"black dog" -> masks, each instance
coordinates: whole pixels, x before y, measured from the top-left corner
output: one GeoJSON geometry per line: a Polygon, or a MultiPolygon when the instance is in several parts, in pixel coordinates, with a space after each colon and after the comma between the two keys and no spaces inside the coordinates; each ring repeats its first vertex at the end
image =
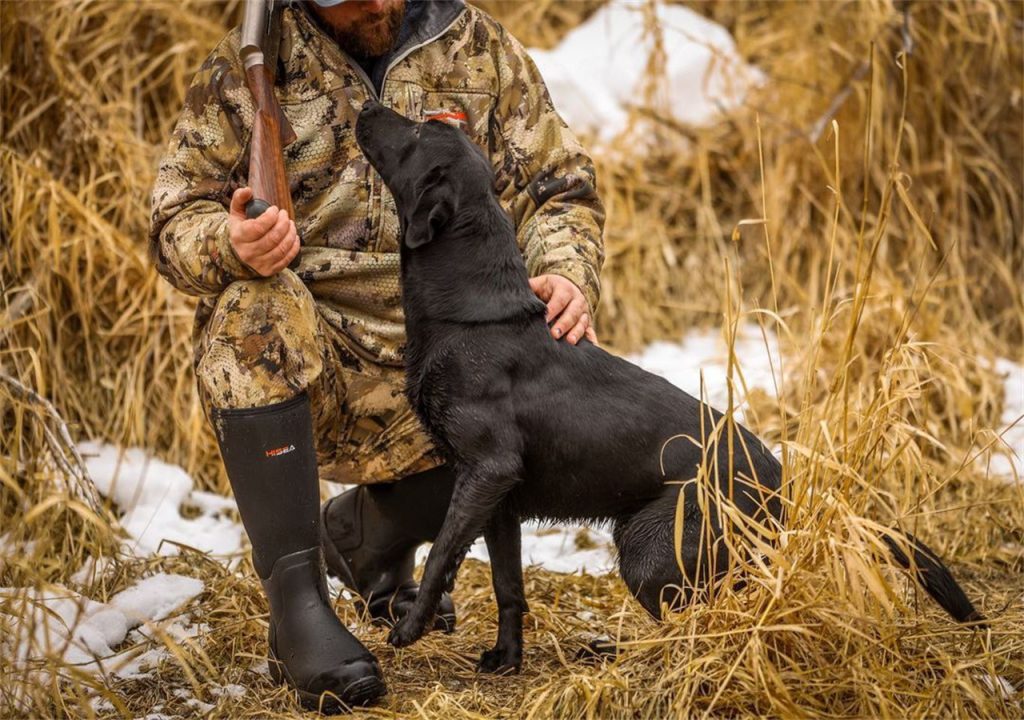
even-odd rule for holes
{"type": "MultiPolygon", "coordinates": [[[[729,552],[721,540],[726,528],[770,539],[782,524],[781,465],[753,434],[667,382],[585,341],[576,346],[553,340],[545,322],[545,305],[532,293],[511,222],[495,198],[491,164],[460,130],[440,122],[415,123],[372,101],[363,106],[355,131],[358,143],[395,198],[402,228],[401,265],[406,332],[407,397],[458,476],[449,511],[427,560],[415,606],[392,630],[388,641],[399,648],[417,641],[431,624],[440,595],[450,587],[469,546],[483,533],[490,556],[500,622],[496,646],[480,656],[481,671],[511,671],[521,665],[522,615],[526,610],[520,552],[521,518],[612,521],[621,576],[640,603],[657,618],[663,602],[674,608],[696,598],[729,567],[729,552]],[[704,466],[704,487],[712,486],[748,521],[742,529],[722,515],[723,504],[690,479],[704,466]],[[676,557],[676,513],[682,506],[681,566],[676,557]]],[[[898,561],[914,570],[925,588],[958,620],[979,619],[972,605],[940,560],[919,542],[904,535],[902,542],[886,537],[898,561]]]]}

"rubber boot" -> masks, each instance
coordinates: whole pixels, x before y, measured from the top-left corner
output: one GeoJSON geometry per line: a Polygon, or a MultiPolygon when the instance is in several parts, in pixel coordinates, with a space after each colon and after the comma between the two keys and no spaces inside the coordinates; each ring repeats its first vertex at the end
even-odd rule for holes
{"type": "MultiPolygon", "coordinates": [[[[390,483],[356,487],[326,502],[322,507],[321,535],[328,571],[360,596],[363,607],[376,622],[393,625],[407,613],[416,597],[418,585],[413,579],[416,548],[435,539],[445,518],[454,485],[454,474],[443,466],[390,483]]],[[[444,593],[432,628],[450,633],[454,631],[456,621],[454,605],[449,593],[444,593]]]]}
{"type": "Polygon", "coordinates": [[[213,410],[212,418],[221,453],[243,523],[252,545],[253,563],[269,602],[269,666],[272,677],[296,690],[304,707],[331,713],[372,702],[387,692],[379,666],[373,655],[347,630],[335,613],[327,591],[322,552],[319,542],[319,487],[309,400],[304,394],[288,401],[265,407],[240,410],[213,410]]]}

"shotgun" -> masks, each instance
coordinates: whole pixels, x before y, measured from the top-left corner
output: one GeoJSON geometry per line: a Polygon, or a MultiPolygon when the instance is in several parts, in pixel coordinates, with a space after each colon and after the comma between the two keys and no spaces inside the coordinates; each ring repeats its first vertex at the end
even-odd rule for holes
{"type": "MultiPolygon", "coordinates": [[[[295,219],[284,163],[283,148],[295,140],[296,135],[282,112],[273,90],[280,38],[281,0],[246,0],[242,27],[240,54],[243,64],[247,85],[253,97],[255,109],[250,148],[248,183],[253,192],[253,198],[247,203],[246,214],[249,219],[257,218],[272,205],[286,211],[291,219],[295,219]]],[[[297,255],[290,266],[295,267],[298,261],[297,255]]]]}

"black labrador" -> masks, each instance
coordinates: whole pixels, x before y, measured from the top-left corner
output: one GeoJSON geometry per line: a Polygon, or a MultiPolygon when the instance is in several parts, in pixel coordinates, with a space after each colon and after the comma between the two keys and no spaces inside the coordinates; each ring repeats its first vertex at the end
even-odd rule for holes
{"type": "MultiPolygon", "coordinates": [[[[491,164],[463,132],[442,122],[415,123],[371,100],[361,109],[356,128],[357,143],[394,196],[400,218],[402,291],[407,333],[407,393],[413,407],[458,477],[447,517],[429,554],[418,596],[410,612],[390,631],[389,642],[399,648],[417,641],[431,625],[441,593],[450,587],[470,545],[483,533],[490,556],[500,623],[496,645],[481,655],[479,669],[494,672],[519,669],[522,650],[522,615],[526,610],[520,552],[520,519],[612,521],[621,576],[638,601],[657,619],[664,603],[674,608],[699,597],[729,568],[729,551],[722,539],[727,527],[751,537],[771,538],[782,525],[781,464],[752,433],[664,380],[584,340],[575,346],[552,339],[545,321],[545,305],[532,293],[511,222],[495,197],[491,164]],[[681,553],[677,561],[675,530],[678,510],[681,522],[681,553]],[[677,482],[693,478],[703,466],[703,482],[677,482]],[[738,528],[735,511],[748,520],[738,528]]],[[[919,541],[900,533],[901,540],[885,536],[895,555],[950,614],[962,621],[981,618],[940,560],[919,541]]]]}

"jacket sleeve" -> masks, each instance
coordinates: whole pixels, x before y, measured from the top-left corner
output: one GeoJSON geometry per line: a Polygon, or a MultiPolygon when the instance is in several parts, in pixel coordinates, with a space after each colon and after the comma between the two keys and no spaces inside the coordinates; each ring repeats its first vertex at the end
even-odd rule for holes
{"type": "Polygon", "coordinates": [[[517,229],[517,239],[531,277],[550,273],[565,277],[581,288],[588,301],[592,315],[596,310],[600,294],[600,272],[604,257],[603,240],[604,210],[597,193],[593,163],[575,136],[556,112],[539,71],[523,46],[499,26],[496,63],[498,72],[498,97],[493,122],[492,134],[496,149],[497,189],[502,204],[511,215],[517,229]]]}
{"type": "Polygon", "coordinates": [[[252,123],[253,107],[237,57],[237,33],[231,33],[209,56],[193,79],[167,149],[160,162],[153,191],[150,248],[159,272],[180,291],[197,296],[218,294],[233,280],[255,278],[255,273],[240,261],[229,243],[227,210],[252,123]]]}

